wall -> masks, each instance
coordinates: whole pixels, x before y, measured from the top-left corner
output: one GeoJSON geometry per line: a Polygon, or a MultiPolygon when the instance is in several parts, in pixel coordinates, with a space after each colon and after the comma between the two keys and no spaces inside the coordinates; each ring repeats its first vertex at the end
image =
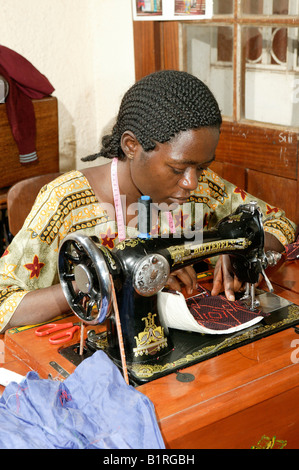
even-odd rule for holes
{"type": "Polygon", "coordinates": [[[117,112],[122,95],[135,80],[134,61],[133,30],[131,11],[131,0],[8,0],[0,0],[1,21],[0,40],[1,45],[11,48],[26,58],[42,73],[46,76],[55,88],[53,95],[58,99],[59,113],[60,171],[87,166],[81,162],[81,158],[98,150],[102,134],[111,124],[117,112]]]}

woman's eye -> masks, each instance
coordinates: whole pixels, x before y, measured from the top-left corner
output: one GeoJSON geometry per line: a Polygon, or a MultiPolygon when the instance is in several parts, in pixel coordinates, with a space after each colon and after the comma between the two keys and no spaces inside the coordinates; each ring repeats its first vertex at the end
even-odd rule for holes
{"type": "Polygon", "coordinates": [[[172,167],[171,167],[174,174],[178,175],[180,174],[184,174],[185,170],[179,169],[172,167]]]}
{"type": "MultiPolygon", "coordinates": [[[[182,169],[173,167],[171,167],[172,172],[176,175],[183,175],[186,171],[187,170],[186,168],[182,169]]],[[[195,170],[197,174],[201,174],[205,169],[205,168],[201,166],[197,168],[195,170]]]]}

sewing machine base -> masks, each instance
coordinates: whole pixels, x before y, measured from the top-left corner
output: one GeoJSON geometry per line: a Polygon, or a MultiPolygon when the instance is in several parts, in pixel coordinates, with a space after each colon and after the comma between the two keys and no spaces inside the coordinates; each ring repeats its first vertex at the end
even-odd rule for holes
{"type": "MultiPolygon", "coordinates": [[[[143,362],[127,363],[128,375],[132,385],[137,386],[156,379],[197,363],[273,334],[290,327],[297,325],[299,321],[299,306],[292,303],[273,294],[260,291],[258,297],[261,301],[261,306],[271,314],[260,322],[246,329],[230,334],[222,334],[209,335],[184,331],[170,328],[169,332],[174,346],[172,350],[165,354],[154,358],[147,357],[143,362]]],[[[61,355],[77,366],[81,361],[101,348],[121,370],[121,363],[118,351],[108,350],[105,332],[99,334],[97,342],[86,340],[83,355],[79,357],[77,344],[58,350],[61,355]]]]}

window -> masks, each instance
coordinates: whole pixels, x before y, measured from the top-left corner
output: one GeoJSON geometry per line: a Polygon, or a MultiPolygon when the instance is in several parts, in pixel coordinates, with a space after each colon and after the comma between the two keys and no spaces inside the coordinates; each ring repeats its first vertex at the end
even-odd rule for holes
{"type": "Polygon", "coordinates": [[[293,127],[299,125],[299,59],[298,55],[299,35],[299,0],[214,0],[214,14],[212,19],[201,22],[180,22],[181,54],[181,67],[199,77],[212,89],[220,105],[223,115],[234,120],[250,120],[293,127]]]}

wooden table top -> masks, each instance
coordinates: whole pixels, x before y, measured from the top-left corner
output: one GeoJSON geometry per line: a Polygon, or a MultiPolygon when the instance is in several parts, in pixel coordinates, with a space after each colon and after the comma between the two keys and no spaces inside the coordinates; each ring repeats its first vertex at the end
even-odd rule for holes
{"type": "MultiPolygon", "coordinates": [[[[137,387],[139,391],[148,396],[154,405],[158,422],[167,448],[177,449],[216,448],[248,448],[256,446],[269,446],[299,448],[299,409],[298,405],[299,377],[299,336],[291,326],[285,330],[186,368],[182,372],[192,374],[195,379],[190,382],[180,382],[174,373],[137,387]],[[298,362],[294,345],[298,347],[298,362]]],[[[68,373],[72,373],[75,366],[57,353],[57,346],[52,345],[44,338],[36,338],[33,327],[16,334],[7,333],[0,338],[5,339],[6,348],[4,367],[25,375],[29,369],[37,370],[41,378],[47,378],[50,370],[49,361],[58,359],[59,363],[68,373]]],[[[281,263],[271,275],[272,282],[275,278],[275,293],[299,305],[298,261],[290,263],[281,263]]],[[[53,379],[64,380],[57,372],[53,379]]]]}

